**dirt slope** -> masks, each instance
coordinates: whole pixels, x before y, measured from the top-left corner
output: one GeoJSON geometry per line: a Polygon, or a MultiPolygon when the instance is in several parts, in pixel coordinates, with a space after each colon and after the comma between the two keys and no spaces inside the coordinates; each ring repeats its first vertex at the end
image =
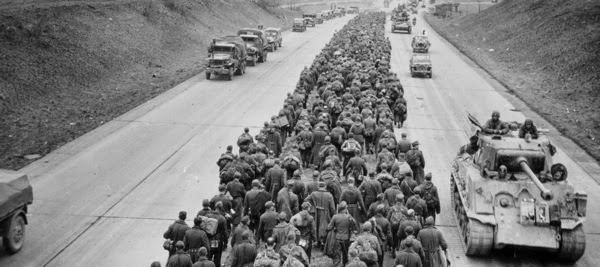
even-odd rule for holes
{"type": "Polygon", "coordinates": [[[429,23],[447,39],[503,83],[537,112],[543,116],[567,136],[572,139],[596,158],[600,158],[600,1],[588,0],[571,1],[555,0],[506,0],[479,13],[457,18],[443,20],[428,16],[429,23]]]}
{"type": "Polygon", "coordinates": [[[0,168],[18,169],[30,162],[25,156],[35,154],[43,155],[159,94],[201,71],[206,57],[206,46],[213,37],[235,33],[240,28],[262,24],[268,26],[290,27],[293,17],[298,16],[298,12],[281,9],[264,9],[249,1],[233,0],[200,1],[192,0],[146,0],[141,1],[110,3],[94,3],[44,8],[3,11],[0,17],[0,168]]]}

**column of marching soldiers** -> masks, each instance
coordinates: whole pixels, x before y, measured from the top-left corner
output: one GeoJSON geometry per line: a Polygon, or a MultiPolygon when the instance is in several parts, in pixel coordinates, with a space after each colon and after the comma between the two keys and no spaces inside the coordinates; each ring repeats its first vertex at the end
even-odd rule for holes
{"type": "Polygon", "coordinates": [[[406,118],[407,109],[400,80],[390,70],[390,42],[384,35],[385,13],[366,13],[356,17],[337,33],[316,58],[310,68],[305,67],[293,93],[289,93],[281,110],[253,138],[247,127],[237,141],[238,155],[230,145],[217,162],[220,170],[219,194],[202,202],[203,207],[193,219],[194,227],[186,225],[187,213],[182,210],[177,221],[164,233],[165,247],[169,252],[168,267],[189,266],[272,266],[307,267],[319,259],[311,256],[313,247],[332,260],[334,266],[382,266],[386,254],[395,266],[445,266],[447,245],[440,231],[435,228],[435,216],[441,211],[437,190],[431,181],[432,175],[424,173],[425,162],[418,141],[410,142],[405,133],[396,141],[394,126],[400,128],[406,118]],[[369,171],[366,161],[370,158],[376,161],[375,170],[369,171]],[[232,250],[224,260],[221,255],[229,246],[232,250]],[[310,181],[302,181],[301,176],[310,177],[310,181]]]}

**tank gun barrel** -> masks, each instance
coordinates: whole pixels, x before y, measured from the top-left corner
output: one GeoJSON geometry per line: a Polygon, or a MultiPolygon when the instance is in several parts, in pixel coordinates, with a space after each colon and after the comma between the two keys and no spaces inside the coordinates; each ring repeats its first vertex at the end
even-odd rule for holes
{"type": "Polygon", "coordinates": [[[519,158],[518,160],[521,167],[523,171],[525,171],[530,178],[539,189],[540,189],[542,198],[547,201],[551,200],[553,197],[553,193],[545,187],[530,168],[525,158],[519,158]]]}

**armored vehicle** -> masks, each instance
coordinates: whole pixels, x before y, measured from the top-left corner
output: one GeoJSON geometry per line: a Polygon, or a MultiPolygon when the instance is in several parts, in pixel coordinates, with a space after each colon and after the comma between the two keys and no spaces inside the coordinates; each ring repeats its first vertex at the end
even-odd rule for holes
{"type": "Polygon", "coordinates": [[[409,68],[410,68],[411,77],[414,77],[418,75],[428,76],[430,79],[432,76],[432,63],[430,58],[429,55],[423,54],[413,54],[410,60],[410,64],[409,68]]]}
{"type": "Polygon", "coordinates": [[[271,27],[266,29],[266,33],[268,45],[267,48],[270,52],[271,51],[277,50],[277,48],[282,46],[282,38],[281,29],[279,28],[273,28],[271,27]]]}
{"type": "Polygon", "coordinates": [[[429,41],[427,36],[414,36],[412,41],[411,45],[413,49],[413,52],[418,53],[427,53],[430,46],[431,45],[429,41]]]}
{"type": "Polygon", "coordinates": [[[303,18],[305,19],[307,27],[308,26],[315,27],[316,19],[316,13],[306,13],[308,14],[303,14],[303,18]]]}
{"type": "Polygon", "coordinates": [[[306,31],[306,21],[302,18],[294,18],[293,22],[293,26],[292,30],[294,31],[298,31],[302,32],[306,31]]]}
{"type": "Polygon", "coordinates": [[[238,75],[242,75],[245,73],[247,52],[246,51],[246,45],[243,39],[238,36],[224,36],[226,37],[215,38],[210,44],[208,49],[209,55],[206,65],[205,75],[207,80],[211,78],[211,75],[227,75],[228,80],[232,80],[234,74],[238,75]]]}
{"type": "Polygon", "coordinates": [[[3,245],[6,251],[10,254],[14,254],[21,250],[25,240],[25,227],[28,222],[27,219],[28,205],[32,204],[33,198],[32,188],[26,175],[17,172],[6,170],[0,170],[0,237],[2,237],[3,245]]]}
{"type": "MultiPolygon", "coordinates": [[[[477,147],[469,153],[460,154],[452,163],[451,180],[451,200],[455,215],[468,256],[485,256],[493,249],[500,249],[507,246],[519,248],[531,248],[550,252],[563,261],[575,262],[584,254],[586,242],[582,224],[585,220],[586,213],[587,195],[575,189],[567,180],[567,170],[563,164],[553,164],[552,157],[556,150],[545,136],[540,135],[538,139],[518,138],[513,132],[506,135],[488,135],[478,131],[477,147]]],[[[470,120],[476,125],[480,127],[479,123],[470,116],[470,120]]]]}
{"type": "Polygon", "coordinates": [[[395,21],[394,23],[393,21],[391,32],[393,33],[397,31],[404,32],[408,32],[406,33],[411,34],[412,30],[412,27],[409,21],[395,21]]]}

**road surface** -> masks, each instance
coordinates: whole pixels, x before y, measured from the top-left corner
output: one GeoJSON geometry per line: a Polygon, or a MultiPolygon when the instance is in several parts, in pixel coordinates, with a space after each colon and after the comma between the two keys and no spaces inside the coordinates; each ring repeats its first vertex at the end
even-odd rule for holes
{"type": "MultiPolygon", "coordinates": [[[[205,81],[202,73],[145,104],[68,144],[22,170],[32,177],[35,201],[31,207],[26,247],[18,254],[11,257],[0,253],[0,266],[146,266],[155,260],[165,262],[167,254],[162,248],[162,234],[182,209],[193,215],[200,209],[202,199],[211,197],[216,193],[217,179],[216,160],[228,144],[233,144],[245,126],[250,126],[252,135],[256,133],[263,122],[280,109],[287,92],[293,89],[304,66],[310,65],[314,57],[331,37],[351,16],[346,16],[309,29],[303,33],[284,33],[283,48],[268,55],[268,62],[249,67],[245,76],[235,76],[233,81],[217,80],[205,81]]],[[[465,114],[469,111],[485,121],[494,109],[500,110],[503,119],[523,121],[524,115],[514,110],[519,103],[507,101],[501,87],[444,41],[420,20],[414,33],[427,28],[432,43],[433,79],[411,78],[408,69],[411,36],[406,34],[389,34],[389,23],[387,29],[392,45],[392,68],[399,76],[405,89],[409,110],[409,116],[404,128],[395,132],[407,132],[412,140],[419,140],[426,159],[426,172],[433,172],[433,181],[439,188],[442,205],[438,228],[443,232],[451,247],[449,254],[454,266],[566,266],[513,251],[504,251],[487,258],[465,258],[450,208],[449,193],[450,164],[459,146],[467,142],[471,130],[465,114]]],[[[574,266],[594,266],[600,259],[596,252],[599,248],[600,219],[597,213],[599,198],[595,194],[600,188],[586,170],[599,168],[596,162],[572,161],[573,153],[582,153],[578,148],[565,153],[562,142],[556,141],[560,151],[555,159],[569,167],[570,181],[589,193],[588,218],[585,228],[588,243],[586,255],[574,266]]]]}

